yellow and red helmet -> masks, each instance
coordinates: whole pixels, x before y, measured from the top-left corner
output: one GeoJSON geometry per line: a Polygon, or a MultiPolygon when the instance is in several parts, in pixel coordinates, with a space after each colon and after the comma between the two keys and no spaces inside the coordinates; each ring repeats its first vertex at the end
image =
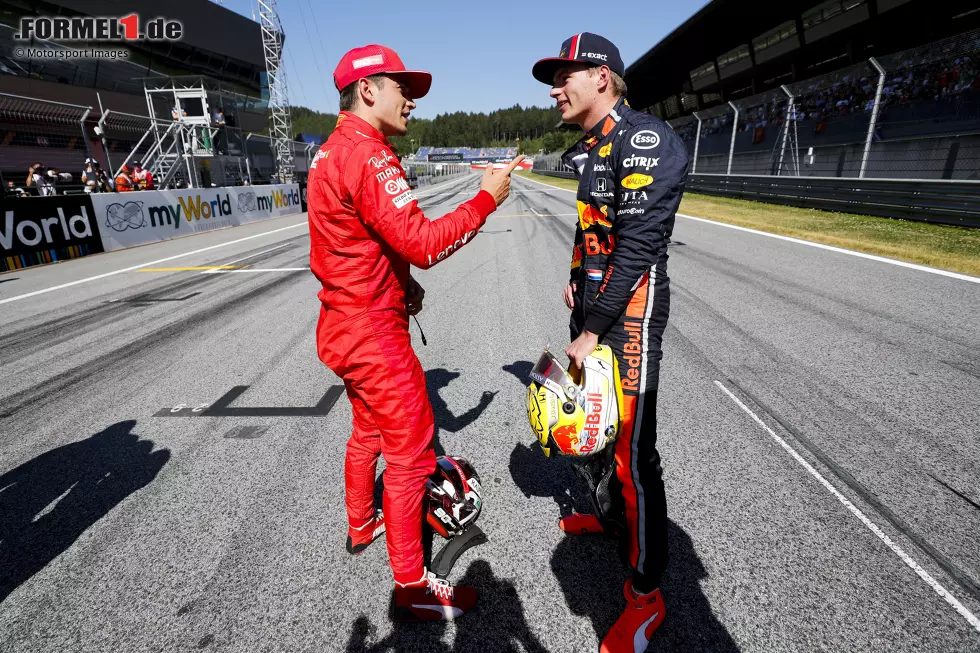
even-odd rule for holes
{"type": "Polygon", "coordinates": [[[565,455],[586,456],[598,453],[616,439],[621,428],[623,402],[618,363],[611,349],[605,345],[600,345],[585,359],[581,372],[576,368],[567,369],[546,349],[532,370],[526,401],[529,422],[545,453],[549,457],[553,447],[565,455]]]}

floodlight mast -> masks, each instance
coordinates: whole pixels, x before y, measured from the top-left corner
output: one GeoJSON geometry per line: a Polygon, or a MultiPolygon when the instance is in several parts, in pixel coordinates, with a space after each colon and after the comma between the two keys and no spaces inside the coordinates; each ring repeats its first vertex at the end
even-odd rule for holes
{"type": "Polygon", "coordinates": [[[283,47],[284,35],[276,7],[276,0],[257,0],[269,91],[269,106],[270,120],[269,131],[279,179],[281,183],[292,183],[294,176],[294,160],[292,148],[292,131],[285,68],[283,64],[283,47]]]}

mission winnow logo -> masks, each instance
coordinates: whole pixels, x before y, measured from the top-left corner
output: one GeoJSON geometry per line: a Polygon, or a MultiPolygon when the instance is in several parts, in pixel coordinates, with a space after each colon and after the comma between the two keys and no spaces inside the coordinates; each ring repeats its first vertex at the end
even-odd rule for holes
{"type": "Polygon", "coordinates": [[[176,198],[176,204],[158,204],[147,206],[144,212],[144,202],[138,201],[111,204],[106,207],[106,227],[118,232],[146,227],[156,228],[167,225],[179,230],[182,223],[232,216],[254,210],[269,212],[278,209],[301,204],[298,190],[284,191],[276,189],[267,195],[257,195],[251,192],[240,194],[237,203],[233,205],[230,193],[218,193],[212,196],[204,195],[196,195],[176,198]],[[243,200],[244,195],[251,196],[251,201],[243,200]]]}

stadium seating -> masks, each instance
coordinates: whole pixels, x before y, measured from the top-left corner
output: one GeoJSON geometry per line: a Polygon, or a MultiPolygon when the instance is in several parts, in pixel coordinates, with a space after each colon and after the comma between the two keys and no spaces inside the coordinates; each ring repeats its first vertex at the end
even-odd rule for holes
{"type": "MultiPolygon", "coordinates": [[[[880,128],[900,128],[903,136],[928,135],[942,130],[930,126],[930,120],[948,126],[961,122],[980,119],[980,57],[961,56],[920,66],[909,60],[900,70],[888,72],[882,91],[882,104],[878,122],[880,128]]],[[[867,130],[867,120],[874,109],[875,96],[879,79],[877,75],[853,73],[830,85],[822,79],[816,79],[807,87],[797,90],[795,113],[796,120],[811,125],[815,134],[845,131],[859,133],[867,130]]],[[[772,126],[778,129],[786,120],[789,106],[786,97],[753,105],[751,99],[734,101],[740,109],[737,132],[752,132],[772,126]]],[[[731,134],[733,114],[729,113],[704,118],[701,133],[702,141],[718,134],[725,143],[731,134]]],[[[685,124],[676,130],[685,142],[696,139],[696,123],[685,124]]]]}
{"type": "Polygon", "coordinates": [[[426,160],[431,155],[461,154],[464,162],[468,162],[476,160],[491,159],[514,158],[517,154],[516,148],[508,147],[484,148],[454,147],[432,147],[426,146],[419,148],[415,154],[416,160],[426,160]]]}

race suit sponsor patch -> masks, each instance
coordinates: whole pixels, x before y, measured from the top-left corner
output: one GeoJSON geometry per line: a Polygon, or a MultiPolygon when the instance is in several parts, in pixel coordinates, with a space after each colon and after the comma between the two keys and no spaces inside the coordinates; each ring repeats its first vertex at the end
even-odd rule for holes
{"type": "Polygon", "coordinates": [[[401,170],[398,166],[390,166],[375,175],[377,182],[383,182],[396,176],[401,174],[401,170]]]}
{"type": "Polygon", "coordinates": [[[392,199],[392,203],[393,203],[395,207],[400,209],[412,201],[414,201],[416,198],[414,194],[411,190],[409,190],[392,199]]]}
{"type": "Polygon", "coordinates": [[[652,176],[635,173],[628,176],[622,180],[622,187],[630,189],[637,189],[645,187],[651,184],[654,180],[652,176]]]}
{"type": "Polygon", "coordinates": [[[629,144],[636,149],[644,150],[656,148],[660,142],[660,137],[658,133],[651,130],[642,130],[633,135],[629,144]]]}
{"type": "Polygon", "coordinates": [[[398,195],[410,189],[406,180],[401,177],[388,180],[385,184],[385,191],[390,195],[398,195]]]}

